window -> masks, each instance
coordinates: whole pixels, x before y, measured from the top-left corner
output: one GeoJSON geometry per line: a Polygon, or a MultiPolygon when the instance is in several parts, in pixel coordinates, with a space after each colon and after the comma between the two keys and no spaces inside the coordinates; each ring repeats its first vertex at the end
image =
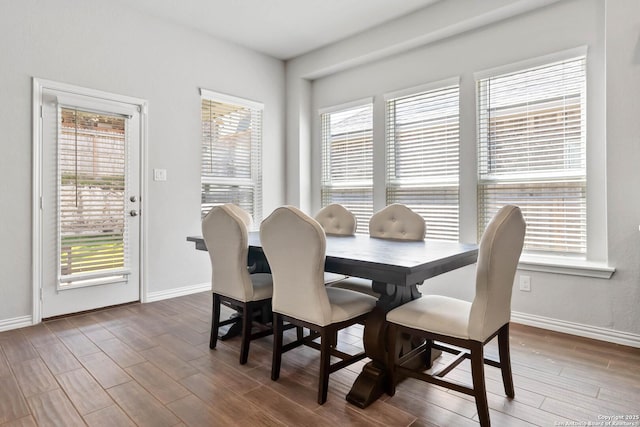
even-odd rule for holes
{"type": "Polygon", "coordinates": [[[322,142],[322,163],[321,202],[323,207],[333,203],[342,204],[356,215],[358,223],[357,233],[367,233],[369,220],[373,212],[373,167],[372,102],[363,105],[351,106],[329,112],[321,112],[322,142]]]}
{"type": "Polygon", "coordinates": [[[260,224],[262,213],[261,170],[262,120],[263,105],[258,103],[202,90],[202,123],[201,214],[203,218],[213,206],[226,203],[234,203],[249,212],[253,218],[253,225],[260,224]]]}
{"type": "Polygon", "coordinates": [[[387,149],[386,168],[387,172],[386,197],[386,204],[399,203],[406,205],[423,216],[427,224],[426,237],[458,241],[459,236],[459,87],[457,83],[418,93],[402,96],[389,95],[386,104],[386,133],[387,149]]]}
{"type": "Polygon", "coordinates": [[[585,56],[479,80],[477,84],[478,94],[478,172],[478,229],[480,234],[499,207],[511,203],[521,206],[527,223],[525,249],[530,253],[565,254],[585,257],[587,248],[586,167],[586,91],[585,56]]]}
{"type": "Polygon", "coordinates": [[[121,280],[128,275],[127,237],[128,229],[125,213],[125,203],[127,167],[127,117],[113,114],[89,112],[60,106],[58,111],[59,119],[58,158],[59,177],[58,198],[60,265],[60,287],[80,284],[102,283],[115,280],[121,280]]]}

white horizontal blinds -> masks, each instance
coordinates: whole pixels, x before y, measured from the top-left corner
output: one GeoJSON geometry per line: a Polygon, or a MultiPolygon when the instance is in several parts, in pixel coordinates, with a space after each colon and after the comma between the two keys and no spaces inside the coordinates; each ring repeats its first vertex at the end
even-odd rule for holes
{"type": "Polygon", "coordinates": [[[262,109],[202,98],[202,118],[201,213],[203,217],[213,206],[226,203],[234,203],[249,212],[253,218],[255,224],[260,224],[262,208],[261,169],[262,109]]]}
{"type": "Polygon", "coordinates": [[[423,216],[427,225],[426,237],[458,241],[459,234],[459,86],[455,85],[420,93],[388,100],[386,108],[387,174],[386,199],[387,204],[398,203],[404,204],[423,216]]]}
{"type": "Polygon", "coordinates": [[[521,207],[527,223],[525,246],[527,251],[586,255],[586,93],[585,56],[579,57],[513,73],[484,79],[478,82],[479,98],[479,184],[478,188],[479,208],[479,231],[482,232],[491,218],[500,207],[506,204],[515,204],[521,207]]]}
{"type": "Polygon", "coordinates": [[[323,207],[333,203],[342,204],[358,218],[357,233],[367,233],[369,220],[373,212],[373,161],[372,104],[368,104],[333,112],[329,112],[321,114],[322,138],[322,168],[321,201],[323,207]]]}
{"type": "Polygon", "coordinates": [[[90,282],[97,283],[112,281],[119,276],[121,280],[126,277],[128,268],[127,225],[125,218],[125,191],[127,136],[127,117],[90,112],[71,108],[59,107],[58,165],[60,287],[90,282]]]}

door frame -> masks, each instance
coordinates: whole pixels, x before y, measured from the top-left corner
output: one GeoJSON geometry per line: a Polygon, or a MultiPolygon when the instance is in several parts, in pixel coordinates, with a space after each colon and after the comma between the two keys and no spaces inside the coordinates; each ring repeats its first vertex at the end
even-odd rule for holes
{"type": "Polygon", "coordinates": [[[140,239],[139,246],[140,254],[139,277],[141,302],[147,302],[147,285],[146,281],[147,261],[147,224],[146,217],[148,205],[146,198],[148,186],[147,176],[148,166],[147,150],[148,144],[148,101],[138,98],[106,92],[79,86],[33,77],[32,86],[32,232],[32,324],[39,324],[42,320],[43,250],[42,223],[43,219],[42,202],[43,192],[42,171],[43,167],[42,150],[43,145],[42,124],[42,95],[44,89],[48,89],[93,97],[106,100],[130,104],[137,106],[140,112],[140,161],[139,167],[140,190],[140,239]]]}

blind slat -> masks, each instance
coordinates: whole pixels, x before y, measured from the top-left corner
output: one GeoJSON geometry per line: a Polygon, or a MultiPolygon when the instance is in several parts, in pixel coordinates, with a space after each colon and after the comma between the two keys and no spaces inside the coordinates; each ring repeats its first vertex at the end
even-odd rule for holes
{"type": "Polygon", "coordinates": [[[424,217],[427,224],[426,237],[431,238],[453,240],[459,240],[459,191],[458,187],[459,165],[459,89],[457,85],[387,100],[387,176],[386,199],[387,204],[396,203],[404,204],[424,217]]]}
{"type": "Polygon", "coordinates": [[[357,233],[367,233],[369,220],[373,212],[373,159],[372,104],[366,104],[339,111],[322,113],[321,118],[322,140],[322,166],[321,203],[323,207],[333,203],[337,203],[343,205],[357,217],[357,233]]]}
{"type": "Polygon", "coordinates": [[[122,275],[128,261],[127,226],[124,213],[127,136],[127,126],[125,117],[100,114],[62,107],[59,111],[58,167],[59,175],[58,187],[59,231],[60,239],[59,268],[60,282],[62,286],[76,281],[90,273],[95,278],[117,274],[122,275]]]}
{"type": "Polygon", "coordinates": [[[571,59],[478,81],[478,133],[479,137],[478,160],[479,179],[478,184],[478,229],[480,235],[497,210],[505,204],[516,204],[521,208],[527,223],[525,250],[539,252],[577,254],[586,254],[586,97],[585,56],[571,59]]]}
{"type": "Polygon", "coordinates": [[[262,122],[262,109],[216,101],[208,98],[202,98],[201,103],[202,135],[201,178],[201,216],[204,217],[213,206],[226,203],[234,203],[251,214],[254,227],[260,224],[262,212],[261,169],[262,122]]]}

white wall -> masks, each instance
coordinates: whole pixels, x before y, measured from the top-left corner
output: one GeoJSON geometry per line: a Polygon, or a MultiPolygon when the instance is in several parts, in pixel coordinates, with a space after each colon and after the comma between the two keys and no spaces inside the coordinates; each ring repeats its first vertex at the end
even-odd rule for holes
{"type": "Polygon", "coordinates": [[[0,324],[32,314],[31,239],[32,146],[31,123],[31,78],[36,77],[145,99],[149,101],[148,168],[165,168],[169,174],[167,182],[155,182],[148,176],[147,211],[143,213],[148,224],[148,269],[146,276],[149,292],[157,293],[181,287],[202,284],[210,281],[210,267],[206,253],[197,253],[185,239],[187,235],[200,233],[200,87],[264,103],[264,213],[284,202],[284,62],[127,9],[127,2],[21,0],[0,2],[0,121],[2,154],[0,158],[0,192],[2,203],[0,211],[0,324]]]}
{"type": "MultiPolygon", "coordinates": [[[[318,109],[374,95],[374,129],[383,122],[384,107],[382,97],[384,93],[458,76],[461,80],[461,240],[475,240],[475,101],[474,72],[480,71],[581,46],[588,46],[588,104],[590,240],[593,259],[608,262],[617,271],[610,280],[527,271],[532,280],[532,292],[514,291],[512,307],[517,321],[640,346],[640,313],[637,309],[640,293],[640,205],[628,191],[640,184],[637,166],[640,161],[639,128],[640,109],[638,97],[640,50],[640,3],[635,0],[566,0],[555,2],[501,1],[472,2],[448,0],[421,12],[291,61],[287,65],[287,87],[290,94],[287,101],[287,148],[289,173],[310,174],[309,188],[297,187],[297,176],[288,176],[288,201],[311,211],[319,209],[320,147],[318,109]],[[295,104],[310,105],[311,116],[295,120],[311,122],[309,134],[289,118],[300,111],[295,104]]],[[[428,281],[423,290],[468,299],[473,298],[473,268],[469,267],[428,281]]],[[[384,138],[381,131],[374,138],[377,156],[374,160],[374,175],[384,176],[384,138]]]]}

